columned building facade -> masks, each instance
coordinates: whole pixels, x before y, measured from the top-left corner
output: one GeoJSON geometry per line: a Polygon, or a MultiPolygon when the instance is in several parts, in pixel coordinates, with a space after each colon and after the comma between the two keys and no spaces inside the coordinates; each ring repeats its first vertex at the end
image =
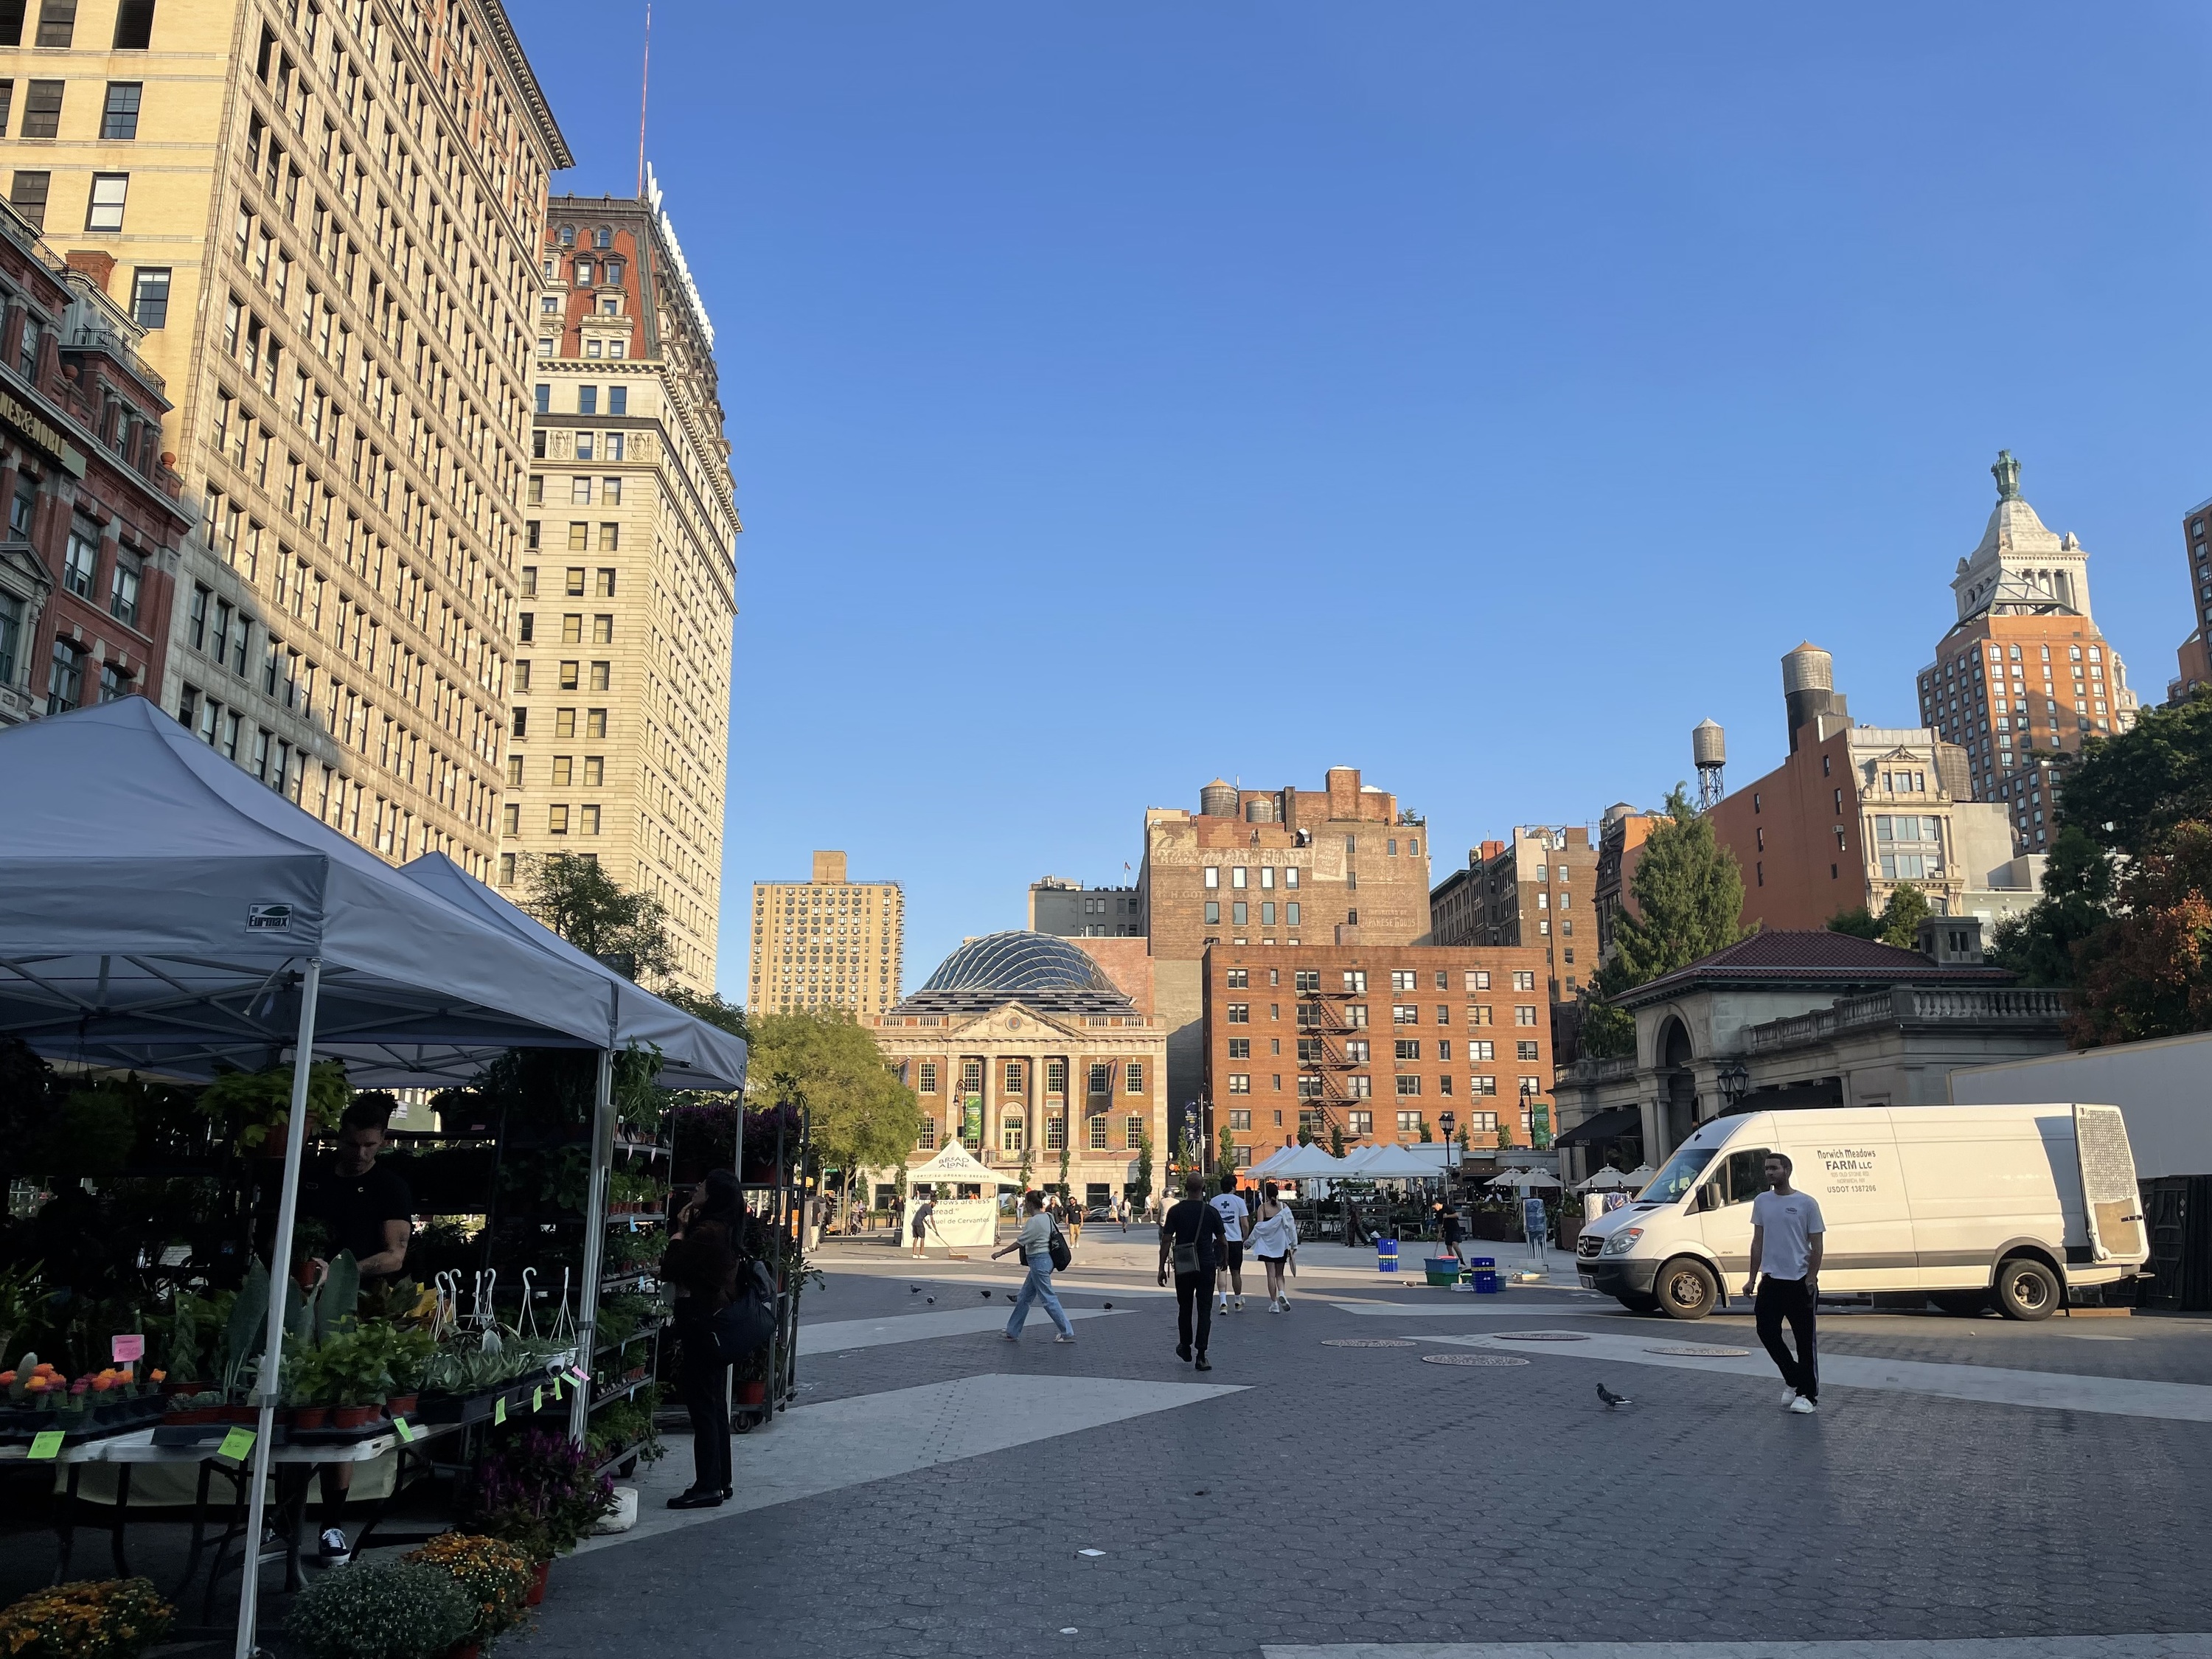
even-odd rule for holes
{"type": "Polygon", "coordinates": [[[921,1103],[923,1129],[907,1165],[917,1169],[956,1139],[1013,1186],[1039,1187],[1065,1183],[1086,1206],[1139,1188],[1149,1145],[1151,1193],[1160,1194],[1170,1152],[1165,1087],[1167,1028],[1137,1007],[1089,954],[1056,936],[1012,931],[971,939],[946,958],[920,989],[871,1024],[878,1048],[921,1103]]]}

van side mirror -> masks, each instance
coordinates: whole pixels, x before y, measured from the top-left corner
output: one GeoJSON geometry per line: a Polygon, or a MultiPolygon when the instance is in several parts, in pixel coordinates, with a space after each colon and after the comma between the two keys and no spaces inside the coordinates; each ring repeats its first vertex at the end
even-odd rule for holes
{"type": "Polygon", "coordinates": [[[1698,1189],[1697,1200],[1693,1206],[1693,1212],[1702,1212],[1718,1209],[1723,1206],[1719,1182],[1709,1182],[1698,1189]]]}

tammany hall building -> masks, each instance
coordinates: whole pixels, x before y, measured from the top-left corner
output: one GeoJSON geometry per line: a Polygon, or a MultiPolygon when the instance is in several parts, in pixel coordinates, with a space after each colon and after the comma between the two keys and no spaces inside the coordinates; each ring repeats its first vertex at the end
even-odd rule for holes
{"type": "Polygon", "coordinates": [[[907,1167],[926,1164],[947,1141],[957,1139],[1012,1186],[1058,1184],[1064,1152],[1069,1185],[1086,1205],[1102,1203],[1138,1183],[1144,1143],[1152,1145],[1157,1188],[1168,1151],[1164,1085],[1166,1026],[1139,1007],[1091,955],[1061,938],[1017,930],[970,939],[943,961],[921,988],[870,1024],[882,1052],[921,1103],[922,1128],[907,1167]]]}

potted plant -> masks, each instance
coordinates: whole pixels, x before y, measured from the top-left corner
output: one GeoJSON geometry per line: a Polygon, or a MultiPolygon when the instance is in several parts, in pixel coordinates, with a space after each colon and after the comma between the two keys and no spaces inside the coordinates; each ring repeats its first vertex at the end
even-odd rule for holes
{"type": "Polygon", "coordinates": [[[513,1544],[487,1536],[454,1532],[439,1535],[401,1559],[448,1573],[474,1604],[477,1620],[456,1651],[456,1659],[464,1659],[524,1620],[536,1572],[527,1553],[513,1544]]]}
{"type": "Polygon", "coordinates": [[[331,1338],[317,1352],[317,1365],[324,1382],[324,1391],[332,1402],[331,1426],[342,1430],[360,1428],[377,1419],[391,1389],[382,1328],[374,1323],[331,1338]]]}
{"type": "Polygon", "coordinates": [[[772,1345],[761,1347],[747,1357],[734,1363],[733,1373],[736,1387],[736,1403],[741,1406],[760,1406],[765,1403],[772,1345]]]}
{"type": "Polygon", "coordinates": [[[391,1392],[386,1402],[387,1412],[395,1417],[409,1415],[417,1408],[431,1360],[436,1351],[436,1339],[428,1328],[387,1326],[385,1343],[386,1368],[391,1392]]]}
{"type": "Polygon", "coordinates": [[[34,1591],[0,1612],[0,1651],[15,1659],[135,1659],[166,1633],[175,1611],[145,1578],[71,1582],[34,1591]]]}
{"type": "Polygon", "coordinates": [[[315,1578],[295,1599],[286,1618],[287,1644],[307,1659],[438,1659],[467,1640],[479,1614],[476,1602],[452,1574],[435,1566],[409,1561],[355,1564],[315,1578]]]}
{"type": "Polygon", "coordinates": [[[537,1566],[530,1604],[542,1601],[547,1565],[554,1557],[571,1551],[615,1504],[611,1482],[598,1473],[592,1453],[559,1434],[532,1429],[490,1450],[477,1465],[471,1481],[470,1518],[476,1531],[514,1545],[529,1554],[537,1566]]]}

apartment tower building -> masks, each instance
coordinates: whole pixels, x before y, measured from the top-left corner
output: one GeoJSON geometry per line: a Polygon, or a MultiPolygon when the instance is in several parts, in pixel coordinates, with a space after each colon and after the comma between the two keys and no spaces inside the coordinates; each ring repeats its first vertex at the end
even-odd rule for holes
{"type": "Polygon", "coordinates": [[[746,1006],[759,1012],[845,1009],[864,1022],[882,1015],[899,1001],[902,967],[903,895],[897,882],[851,882],[844,852],[818,851],[813,854],[811,879],[803,883],[756,882],[753,890],[751,955],[746,1006]]]}
{"type": "Polygon", "coordinates": [[[1143,937],[1141,899],[1136,887],[1089,889],[1080,881],[1048,874],[1029,886],[1027,930],[1059,936],[1091,939],[1143,937]]]}
{"type": "Polygon", "coordinates": [[[679,981],[704,993],[715,984],[735,592],[734,544],[739,530],[708,319],[651,174],[646,198],[557,197],[548,206],[534,336],[533,420],[505,771],[499,881],[513,882],[516,855],[590,855],[625,887],[653,896],[666,909],[679,981]]]}
{"type": "Polygon", "coordinates": [[[1937,658],[1918,675],[1918,703],[1923,723],[1962,751],[1967,762],[1965,798],[2003,803],[2012,819],[2015,851],[2029,854],[2048,851],[2058,778],[2054,757],[2078,751],[2087,738],[2130,729],[2139,704],[2120,660],[2091,615],[2087,552],[2073,534],[2051,532],[2019,491],[2020,463],[2003,451],[1991,469],[1999,495],[1975,551],[1960,561],[1953,580],[1957,620],[1939,644],[1937,658]]]}
{"type": "Polygon", "coordinates": [[[1598,958],[1591,929],[1597,856],[1585,826],[1516,826],[1507,841],[1487,841],[1469,851],[1468,868],[1449,877],[1431,894],[1431,942],[1443,946],[1528,946],[1544,953],[1547,993],[1553,1002],[1571,1002],[1598,958]],[[1577,938],[1577,920],[1584,931],[1577,938]]]}
{"type": "Polygon", "coordinates": [[[502,7],[488,0],[33,0],[0,9],[0,75],[15,91],[6,187],[16,209],[131,313],[172,408],[162,433],[198,529],[181,556],[161,702],[273,787],[392,861],[442,850],[482,878],[493,874],[530,432],[531,319],[547,177],[572,161],[502,7]]]}
{"type": "Polygon", "coordinates": [[[1449,1139],[1463,1129],[1474,1146],[1530,1142],[1535,1115],[1547,1112],[1553,1077],[1551,1012],[1544,995],[1545,957],[1537,947],[1375,946],[1362,944],[1297,949],[1214,945],[1206,951],[1204,1024],[1212,1147],[1226,1127],[1240,1168],[1295,1142],[1301,1129],[1324,1144],[1339,1133],[1347,1143],[1413,1143],[1449,1139]]]}
{"type": "Polygon", "coordinates": [[[1363,782],[1357,768],[1331,768],[1322,790],[1246,790],[1218,778],[1200,790],[1200,810],[1148,808],[1139,893],[1153,969],[1154,1008],[1168,1029],[1169,1109],[1171,1117],[1198,1102],[1205,1085],[1202,963],[1212,945],[1300,945],[1362,942],[1388,945],[1423,943],[1429,933],[1427,838],[1423,819],[1400,809],[1394,795],[1363,782]]]}
{"type": "Polygon", "coordinates": [[[2168,688],[2168,702],[2178,702],[2192,695],[2198,687],[2212,684],[2212,537],[2208,537],[2208,527],[2212,527],[2212,499],[2198,504],[2184,515],[2183,533],[2194,628],[2178,652],[2178,674],[2168,688]]]}

